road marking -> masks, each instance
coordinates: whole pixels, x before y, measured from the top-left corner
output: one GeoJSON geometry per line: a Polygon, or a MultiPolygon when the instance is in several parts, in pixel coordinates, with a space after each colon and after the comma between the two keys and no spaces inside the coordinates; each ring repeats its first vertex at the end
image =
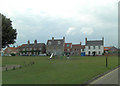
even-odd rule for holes
{"type": "Polygon", "coordinates": [[[93,84],[99,80],[103,78],[111,73],[112,73],[118,69],[118,68],[106,74],[95,80],[90,83],[91,84],[93,84]]]}

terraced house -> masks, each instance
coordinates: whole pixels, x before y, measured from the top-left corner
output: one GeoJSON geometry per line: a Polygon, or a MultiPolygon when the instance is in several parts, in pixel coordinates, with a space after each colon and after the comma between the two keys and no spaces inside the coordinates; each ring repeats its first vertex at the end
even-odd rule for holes
{"type": "Polygon", "coordinates": [[[46,52],[46,48],[45,43],[37,43],[37,40],[34,41],[34,43],[30,44],[30,41],[28,39],[28,44],[24,44],[24,46],[20,47],[19,50],[19,54],[22,55],[33,56],[31,55],[37,56],[41,54],[44,54],[46,52]]]}

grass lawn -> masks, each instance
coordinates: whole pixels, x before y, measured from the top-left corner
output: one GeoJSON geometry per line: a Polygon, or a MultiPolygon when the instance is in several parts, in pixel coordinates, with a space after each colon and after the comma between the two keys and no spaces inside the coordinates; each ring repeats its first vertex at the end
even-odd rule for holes
{"type": "Polygon", "coordinates": [[[118,60],[117,56],[109,56],[108,59],[108,68],[105,67],[105,57],[103,56],[95,56],[97,57],[89,56],[82,57],[80,56],[71,56],[69,60],[65,57],[53,60],[49,60],[47,56],[43,57],[41,56],[37,57],[33,56],[28,57],[26,56],[17,56],[15,57],[3,57],[3,62],[2,64],[3,66],[13,64],[19,64],[24,65],[24,61],[27,63],[31,62],[29,61],[34,61],[35,63],[34,65],[26,67],[24,67],[20,69],[13,70],[3,71],[3,79],[2,77],[3,84],[82,84],[87,81],[98,75],[102,73],[118,66],[118,60]]]}

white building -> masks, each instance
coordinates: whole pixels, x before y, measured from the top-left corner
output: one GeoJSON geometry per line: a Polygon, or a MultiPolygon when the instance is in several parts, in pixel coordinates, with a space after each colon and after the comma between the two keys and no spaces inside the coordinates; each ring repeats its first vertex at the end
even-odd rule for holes
{"type": "Polygon", "coordinates": [[[103,55],[104,51],[104,38],[101,39],[103,40],[90,40],[88,41],[86,37],[86,41],[85,39],[86,42],[85,47],[85,54],[88,55],[103,55]]]}

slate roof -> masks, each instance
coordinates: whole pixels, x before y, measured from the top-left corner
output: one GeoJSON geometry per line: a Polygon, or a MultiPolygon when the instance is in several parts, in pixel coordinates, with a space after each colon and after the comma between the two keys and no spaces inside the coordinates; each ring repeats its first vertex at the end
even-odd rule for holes
{"type": "Polygon", "coordinates": [[[117,48],[113,46],[114,47],[104,47],[104,49],[105,51],[114,49],[115,50],[119,50],[117,48]]]}
{"type": "Polygon", "coordinates": [[[41,46],[45,45],[45,43],[39,43],[35,44],[24,44],[24,46],[19,47],[21,48],[34,48],[43,47],[41,46]]]}
{"type": "Polygon", "coordinates": [[[85,48],[85,45],[75,44],[73,44],[72,47],[74,49],[78,49],[85,48]]]}
{"type": "Polygon", "coordinates": [[[89,46],[97,46],[104,45],[103,40],[95,40],[93,41],[87,41],[86,45],[89,46]]]}
{"type": "Polygon", "coordinates": [[[56,39],[52,40],[48,40],[47,42],[47,45],[60,45],[64,45],[64,40],[62,39],[56,39]],[[48,43],[51,42],[51,44],[48,43]],[[60,41],[60,44],[59,43],[60,41]]]}

